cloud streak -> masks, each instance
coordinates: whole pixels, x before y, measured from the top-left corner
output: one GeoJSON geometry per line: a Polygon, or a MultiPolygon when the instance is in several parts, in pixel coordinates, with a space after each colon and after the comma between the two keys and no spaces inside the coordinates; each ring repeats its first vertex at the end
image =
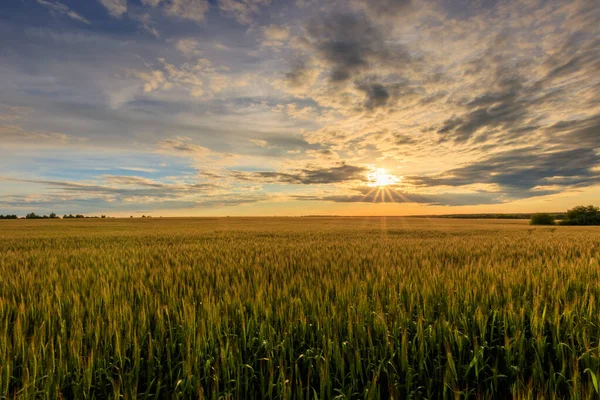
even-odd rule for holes
{"type": "Polygon", "coordinates": [[[529,197],[535,188],[550,186],[558,186],[564,189],[571,187],[589,186],[600,183],[600,178],[594,168],[600,165],[600,155],[592,149],[582,148],[567,150],[556,150],[544,152],[536,148],[522,148],[497,154],[458,168],[451,169],[441,174],[427,177],[412,176],[406,177],[407,183],[420,187],[452,186],[457,187],[481,183],[498,185],[506,193],[510,193],[519,198],[529,197]]]}
{"type": "Polygon", "coordinates": [[[306,168],[291,173],[277,172],[251,172],[231,171],[230,174],[236,179],[244,181],[253,181],[261,183],[273,183],[294,184],[309,185],[342,183],[352,181],[360,181],[367,182],[366,174],[369,169],[342,163],[336,166],[321,168],[306,168]]]}
{"type": "Polygon", "coordinates": [[[72,10],[64,4],[57,1],[53,2],[48,0],[36,0],[38,4],[39,4],[51,10],[51,12],[55,13],[59,15],[65,15],[72,19],[83,23],[89,25],[92,23],[89,20],[80,14],[72,10]]]}

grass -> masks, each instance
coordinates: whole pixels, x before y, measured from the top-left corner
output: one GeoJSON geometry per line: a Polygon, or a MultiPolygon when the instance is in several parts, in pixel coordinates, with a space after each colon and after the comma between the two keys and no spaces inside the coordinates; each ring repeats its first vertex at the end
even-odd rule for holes
{"type": "Polygon", "coordinates": [[[600,363],[600,229],[591,227],[529,227],[526,221],[442,220],[391,218],[154,219],[142,220],[0,221],[0,398],[84,399],[125,398],[288,399],[523,398],[598,398],[600,363]]]}

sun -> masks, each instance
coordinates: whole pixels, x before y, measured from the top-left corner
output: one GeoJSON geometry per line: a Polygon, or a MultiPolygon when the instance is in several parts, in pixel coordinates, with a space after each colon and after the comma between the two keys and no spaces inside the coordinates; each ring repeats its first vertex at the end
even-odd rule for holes
{"type": "Polygon", "coordinates": [[[378,168],[369,174],[368,173],[369,186],[376,187],[385,187],[397,183],[399,180],[399,178],[388,173],[386,169],[382,168],[378,168]]]}

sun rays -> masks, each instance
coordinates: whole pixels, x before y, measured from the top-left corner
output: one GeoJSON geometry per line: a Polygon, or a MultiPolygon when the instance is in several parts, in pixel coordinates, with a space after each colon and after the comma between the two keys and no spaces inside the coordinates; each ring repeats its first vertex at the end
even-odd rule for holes
{"type": "Polygon", "coordinates": [[[393,187],[401,182],[402,178],[391,174],[384,168],[376,168],[367,175],[368,182],[367,185],[372,188],[366,192],[364,196],[365,200],[370,198],[373,203],[377,203],[396,202],[398,197],[402,197],[402,194],[396,191],[393,187]]]}
{"type": "Polygon", "coordinates": [[[395,176],[388,173],[386,169],[382,168],[376,168],[373,172],[369,173],[367,177],[369,181],[369,186],[374,187],[384,187],[398,183],[400,180],[400,178],[395,176]]]}

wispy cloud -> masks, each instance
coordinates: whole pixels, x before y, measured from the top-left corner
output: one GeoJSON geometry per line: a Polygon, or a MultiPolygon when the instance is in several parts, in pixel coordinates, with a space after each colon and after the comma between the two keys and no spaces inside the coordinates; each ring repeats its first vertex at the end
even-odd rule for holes
{"type": "Polygon", "coordinates": [[[161,7],[166,15],[176,17],[182,19],[186,19],[201,23],[205,20],[205,15],[209,8],[209,2],[206,0],[142,0],[143,4],[153,7],[161,7]]]}
{"type": "Polygon", "coordinates": [[[338,165],[322,168],[306,168],[293,172],[288,173],[278,172],[250,172],[232,171],[231,175],[240,180],[256,181],[262,183],[273,182],[278,183],[311,185],[340,183],[352,181],[366,181],[367,168],[341,163],[338,165]]]}
{"type": "Polygon", "coordinates": [[[63,133],[44,131],[31,131],[23,129],[20,125],[0,125],[0,137],[4,144],[17,143],[22,143],[27,142],[41,144],[41,143],[57,145],[66,144],[71,138],[67,135],[63,133]]]}
{"type": "Polygon", "coordinates": [[[38,4],[39,4],[51,10],[51,12],[55,13],[59,15],[65,15],[72,19],[88,25],[92,23],[86,18],[80,14],[72,10],[64,4],[57,1],[45,0],[36,0],[38,4]]]}
{"type": "Polygon", "coordinates": [[[112,16],[119,18],[125,13],[127,12],[127,0],[99,0],[101,4],[105,7],[112,16]]]}

